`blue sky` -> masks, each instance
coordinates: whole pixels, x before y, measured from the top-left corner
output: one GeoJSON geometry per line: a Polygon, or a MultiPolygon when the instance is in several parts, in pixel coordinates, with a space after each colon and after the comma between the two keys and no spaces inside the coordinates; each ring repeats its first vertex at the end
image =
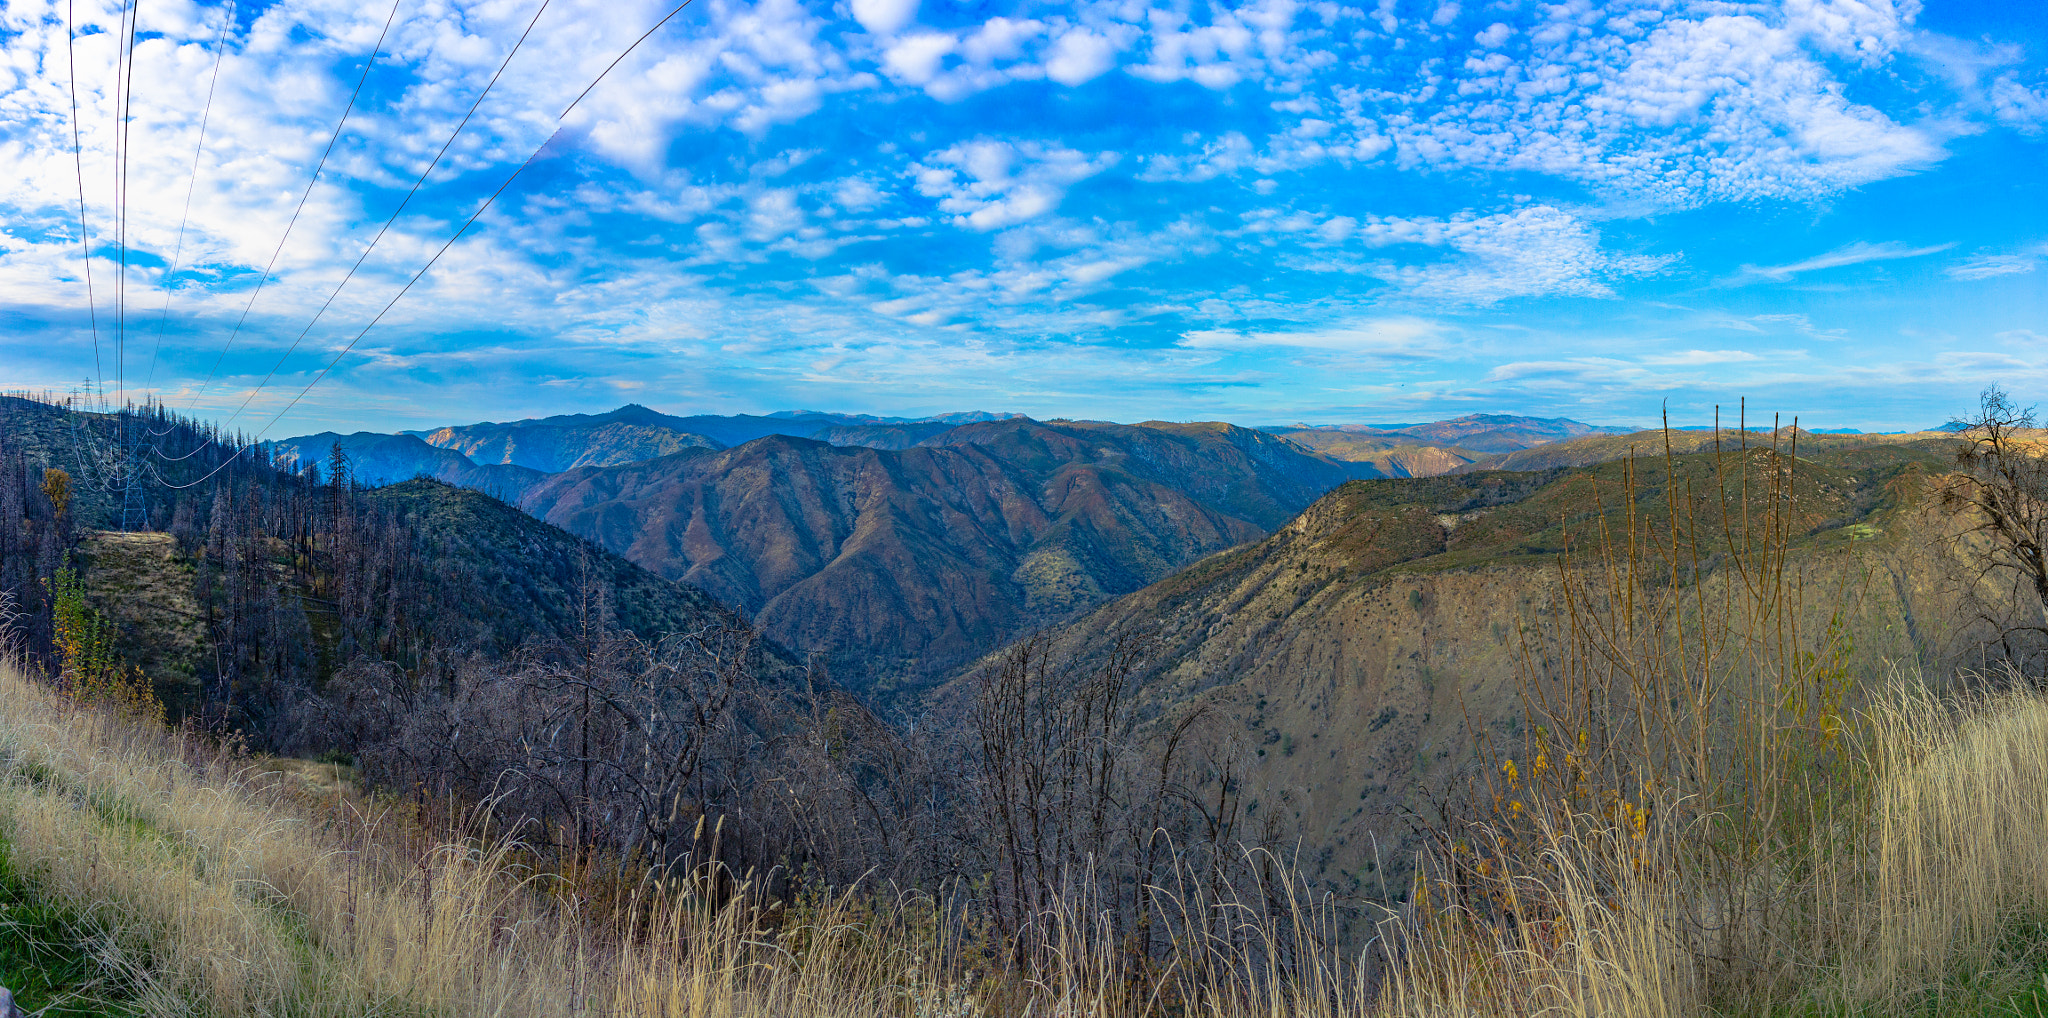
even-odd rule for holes
{"type": "Polygon", "coordinates": [[[563,107],[668,8],[644,2],[384,0],[225,5],[141,0],[127,136],[126,228],[116,219],[120,6],[81,0],[68,54],[64,3],[8,0],[0,11],[0,386],[65,388],[90,375],[271,436],[597,410],[632,401],[679,413],[807,408],[904,414],[976,409],[1112,419],[1385,422],[1503,411],[1646,424],[1667,404],[1688,424],[1737,399],[1823,427],[1906,428],[1944,421],[1995,380],[2029,401],[2048,392],[2048,208],[2038,184],[2048,144],[2048,13],[2028,5],[1826,0],[1754,3],[1377,0],[1253,3],[696,0],[561,118],[563,107]],[[500,182],[538,150],[514,184],[372,330],[362,330],[500,182]],[[307,184],[389,15],[381,53],[311,192],[307,184]],[[383,238],[364,251],[474,103],[478,109],[383,238]],[[78,238],[80,171],[94,252],[90,302],[78,238]],[[81,158],[74,164],[69,67],[76,60],[81,158]],[[535,26],[486,95],[483,90],[530,21],[535,26]]]}

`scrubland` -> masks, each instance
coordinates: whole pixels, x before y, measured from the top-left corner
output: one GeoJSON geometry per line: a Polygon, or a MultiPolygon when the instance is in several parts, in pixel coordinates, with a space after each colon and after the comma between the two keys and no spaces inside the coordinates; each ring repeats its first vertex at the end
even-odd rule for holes
{"type": "Polygon", "coordinates": [[[9,871],[38,906],[8,905],[10,936],[52,938],[47,964],[71,967],[72,1013],[263,1015],[1306,1015],[2035,1014],[2048,998],[2042,927],[2048,908],[2048,698],[2023,685],[1945,697],[1906,683],[1875,695],[1836,731],[1838,802],[1805,797],[1817,786],[1792,773],[1767,825],[1730,836],[1734,822],[1674,805],[1548,812],[1530,774],[1498,824],[1475,822],[1431,871],[1407,915],[1386,915],[1370,944],[1342,944],[1330,931],[1333,902],[1287,891],[1286,868],[1250,894],[1181,885],[1159,896],[1159,921],[1174,927],[1178,948],[1168,962],[1139,964],[1102,935],[1081,893],[1039,918],[1033,949],[1020,956],[938,895],[875,887],[813,892],[769,907],[732,874],[682,867],[636,880],[534,869],[513,831],[454,836],[395,802],[362,796],[321,767],[249,758],[106,708],[83,707],[11,668],[0,674],[0,832],[9,871]]]}
{"type": "Polygon", "coordinates": [[[718,863],[716,825],[663,865],[603,854],[567,857],[500,809],[358,787],[344,768],[247,754],[235,743],[166,727],[152,704],[91,685],[31,676],[18,661],[0,667],[0,871],[5,974],[46,1014],[737,1016],[1346,1018],[1350,1016],[2033,1015],[2048,1008],[2048,696],[2018,668],[1937,680],[1901,663],[1876,684],[1822,591],[1799,583],[1791,455],[1744,449],[1645,508],[1630,465],[1620,512],[1594,516],[1556,563],[1558,597],[1548,624],[1521,633],[1518,723],[1485,728],[1469,788],[1430,819],[1411,888],[1373,903],[1335,895],[1300,877],[1285,854],[1247,848],[1239,866],[1162,864],[1128,911],[1119,886],[1074,866],[1021,916],[991,917],[973,881],[914,888],[736,872],[718,863]]]}

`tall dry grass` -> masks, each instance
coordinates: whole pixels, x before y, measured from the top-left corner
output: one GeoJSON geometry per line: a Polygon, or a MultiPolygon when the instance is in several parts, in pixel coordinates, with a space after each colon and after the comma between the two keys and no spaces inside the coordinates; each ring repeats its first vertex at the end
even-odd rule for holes
{"type": "Polygon", "coordinates": [[[1879,778],[1856,897],[1842,915],[1845,925],[1859,918],[1863,936],[1846,938],[1843,993],[1851,1000],[1899,998],[1937,986],[1945,978],[2029,960],[2048,968],[2048,959],[2001,959],[2016,936],[2041,938],[2048,925],[2048,699],[2027,686],[2012,683],[2005,690],[1944,701],[1917,689],[1888,699],[1871,712],[1879,778]]]}
{"type": "Polygon", "coordinates": [[[0,747],[9,775],[0,786],[0,840],[40,892],[80,909],[114,933],[137,961],[135,1011],[152,1015],[350,1015],[895,1016],[1042,1015],[1094,1016],[1641,1015],[1756,1013],[1797,1004],[1846,1013],[1921,1012],[1961,975],[2024,979],[2010,937],[2048,912],[2048,699],[2026,690],[1944,701],[1918,689],[1887,693],[1860,716],[1872,791],[1815,854],[1824,879],[1778,874],[1806,897],[1769,917],[1749,917],[1742,934],[1766,939],[1799,977],[1737,1007],[1717,995],[1713,935],[1733,899],[1769,897],[1670,868],[1614,864],[1657,854],[1656,841],[1688,834],[1653,820],[1645,834],[1623,824],[1544,828],[1540,864],[1490,886],[1508,897],[1486,910],[1427,886],[1408,917],[1387,919],[1371,952],[1391,947],[1384,987],[1373,985],[1364,953],[1341,946],[1333,904],[1307,895],[1281,870],[1280,887],[1241,896],[1192,881],[1158,895],[1180,951],[1165,963],[1136,961],[1082,892],[1065,896],[1041,919],[1044,949],[1019,969],[942,896],[822,893],[767,913],[693,875],[641,888],[629,931],[523,867],[513,843],[431,839],[393,819],[336,811],[243,759],[181,745],[173,734],[72,705],[40,685],[0,671],[0,747]]]}
{"type": "Polygon", "coordinates": [[[765,909],[733,875],[707,867],[651,876],[625,892],[623,908],[591,908],[582,887],[528,869],[516,838],[431,838],[394,808],[381,813],[352,794],[312,790],[296,777],[111,710],[85,706],[6,665],[0,667],[0,841],[39,893],[87,913],[134,957],[132,1010],[146,1015],[408,1015],[917,1018],[981,1015],[1365,1015],[1369,996],[1362,955],[1339,948],[1339,916],[1330,898],[1314,899],[1275,860],[1276,885],[1242,897],[1194,879],[1160,889],[1161,916],[1181,949],[1168,960],[1137,958],[1085,892],[1066,895],[1036,920],[1031,952],[996,943],[955,896],[870,889],[819,891],[765,909]]]}
{"type": "Polygon", "coordinates": [[[1534,857],[1492,856],[1498,879],[1474,884],[1490,901],[1445,894],[1450,881],[1428,881],[1423,922],[1387,926],[1399,954],[1383,1004],[1388,1013],[1410,1015],[1674,1016],[1708,1014],[1978,1014],[2008,995],[2041,987],[2048,954],[2048,696],[2018,684],[1997,693],[1937,697],[1923,685],[1901,683],[1879,695],[1858,718],[1865,749],[1856,759],[1872,781],[1866,797],[1833,813],[1830,831],[1813,832],[1806,857],[1780,856],[1748,873],[1741,887],[1714,880],[1716,873],[1653,864],[1681,854],[1674,841],[1702,837],[1698,829],[1654,819],[1644,829],[1582,817],[1567,829],[1542,820],[1534,857]],[[1736,977],[1721,946],[1728,941],[1784,970],[1786,978],[1764,984],[1736,977]],[[1771,911],[1737,912],[1744,903],[1772,902],[1771,911]]]}
{"type": "Polygon", "coordinates": [[[1715,1013],[1938,1013],[2018,988],[2048,966],[2023,939],[2048,913],[2048,732],[2048,700],[2011,675],[1998,694],[1938,693],[1909,669],[1873,686],[1874,663],[1858,659],[1841,622],[1856,592],[1839,586],[1811,589],[1796,538],[1807,531],[1794,446],[1724,448],[1707,471],[1686,478],[1668,452],[1646,498],[1631,460],[1620,492],[1596,493],[1609,510],[1559,564],[1562,624],[1531,636],[1521,677],[1526,725],[1518,745],[1498,747],[1472,812],[1441,830],[1412,920],[1387,928],[1397,956],[1386,1004],[1403,1015],[1663,1015],[1715,1013]]]}

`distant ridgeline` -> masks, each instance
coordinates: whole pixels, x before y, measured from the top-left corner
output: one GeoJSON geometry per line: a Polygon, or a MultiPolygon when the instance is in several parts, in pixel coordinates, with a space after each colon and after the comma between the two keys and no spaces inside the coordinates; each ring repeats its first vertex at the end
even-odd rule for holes
{"type": "Polygon", "coordinates": [[[1151,583],[1208,554],[1269,533],[1331,488],[1349,479],[1432,475],[1480,467],[1530,446],[1617,431],[1563,420],[1485,414],[1422,426],[1245,429],[1229,425],[1047,421],[979,412],[906,419],[797,411],[765,416],[672,416],[629,405],[608,413],[387,434],[319,434],[276,443],[279,454],[316,462],[337,445],[349,453],[357,479],[382,482],[425,475],[491,493],[672,579],[689,582],[750,615],[775,640],[820,658],[850,688],[872,691],[918,688],[1017,636],[1151,583]]]}

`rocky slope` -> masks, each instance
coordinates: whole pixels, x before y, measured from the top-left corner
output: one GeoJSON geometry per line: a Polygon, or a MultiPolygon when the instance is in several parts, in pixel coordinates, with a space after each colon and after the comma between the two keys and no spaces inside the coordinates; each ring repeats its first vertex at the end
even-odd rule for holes
{"type": "MultiPolygon", "coordinates": [[[[1137,694],[1147,715],[1164,720],[1213,709],[1220,744],[1241,761],[1251,826],[1282,846],[1303,846],[1306,873],[1340,890],[1378,893],[1381,879],[1398,894],[1414,847],[1411,819],[1427,816],[1472,770],[1478,732],[1511,741],[1519,703],[1515,677],[1528,648],[1556,629],[1560,520],[1570,520],[1577,542],[1593,541],[1600,515],[1617,525],[1625,463],[1597,467],[1358,482],[1338,488],[1264,541],[1212,556],[1154,585],[1117,599],[1054,632],[1055,653],[1082,666],[1103,662],[1121,637],[1151,645],[1137,694]]],[[[1962,651],[1946,586],[1951,561],[1927,537],[1941,521],[1920,494],[1950,445],[1902,442],[1846,446],[1800,466],[1795,573],[1812,593],[1808,623],[1824,627],[1832,610],[1865,659],[1940,666],[1962,651]]],[[[1640,502],[1649,528],[1662,528],[1665,483],[1661,461],[1637,464],[1640,502]]],[[[1698,498],[1713,483],[1710,462],[1695,455],[1679,461],[1682,490],[1698,498]]],[[[942,713],[961,710],[974,693],[971,669],[935,694],[942,713]]]]}
{"type": "Polygon", "coordinates": [[[1352,465],[1360,478],[1436,476],[1493,458],[1488,454],[1450,446],[1420,444],[1406,435],[1373,435],[1335,429],[1309,429],[1286,431],[1285,438],[1352,465]]]}
{"type": "Polygon", "coordinates": [[[856,688],[926,682],[1020,633],[1143,586],[1206,554],[1263,536],[1348,476],[1345,466],[1271,435],[1225,425],[1042,423],[1019,419],[963,425],[901,451],[839,446],[777,435],[711,454],[672,456],[628,466],[568,470],[530,491],[521,505],[552,524],[585,535],[664,576],[696,585],[753,615],[764,631],[793,648],[826,654],[837,676],[856,688]]]}

